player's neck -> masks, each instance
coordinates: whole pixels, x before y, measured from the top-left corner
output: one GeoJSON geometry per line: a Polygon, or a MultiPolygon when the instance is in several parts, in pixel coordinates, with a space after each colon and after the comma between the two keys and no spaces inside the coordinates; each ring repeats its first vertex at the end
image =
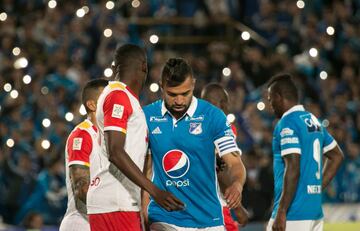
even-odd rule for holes
{"type": "Polygon", "coordinates": [[[96,112],[90,112],[88,115],[87,119],[91,121],[94,126],[97,127],[96,116],[96,112]]]}

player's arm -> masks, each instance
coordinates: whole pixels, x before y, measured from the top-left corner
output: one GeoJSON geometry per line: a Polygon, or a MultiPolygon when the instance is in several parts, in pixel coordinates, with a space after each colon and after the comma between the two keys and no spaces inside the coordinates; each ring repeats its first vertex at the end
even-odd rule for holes
{"type": "Polygon", "coordinates": [[[74,164],[69,167],[70,177],[73,190],[76,201],[79,200],[86,204],[86,197],[89,185],[90,179],[90,174],[89,167],[88,167],[84,165],[80,165],[74,164]]]}
{"type": "Polygon", "coordinates": [[[104,111],[104,135],[109,161],[115,165],[124,175],[141,188],[149,193],[159,205],[170,211],[179,210],[183,208],[183,203],[180,201],[170,193],[159,189],[147,178],[132,160],[124,148],[125,146],[127,122],[132,113],[132,108],[128,96],[123,91],[115,91],[111,94],[109,94],[105,100],[103,109],[104,111]]]}
{"type": "MultiPolygon", "coordinates": [[[[150,196],[148,192],[144,190],[142,190],[141,193],[141,202],[142,214],[143,214],[145,230],[149,230],[148,213],[147,209],[150,202],[150,196]]],[[[144,167],[144,175],[149,179],[151,179],[152,175],[152,159],[151,154],[148,154],[146,157],[144,167]]]]}
{"type": "Polygon", "coordinates": [[[81,206],[79,202],[80,201],[86,204],[86,197],[89,185],[90,180],[89,161],[89,157],[91,153],[93,148],[92,139],[90,135],[87,131],[83,130],[77,130],[69,139],[67,143],[68,160],[69,160],[68,166],[71,185],[74,195],[76,208],[81,211],[84,210],[84,205],[81,206]]]}
{"type": "Polygon", "coordinates": [[[300,174],[300,154],[295,153],[291,153],[283,156],[283,158],[285,165],[283,181],[283,187],[276,218],[273,225],[273,231],[281,231],[285,230],[286,224],[286,214],[289,207],[294,197],[297,187],[300,174]]]}
{"type": "Polygon", "coordinates": [[[326,158],[325,159],[324,167],[323,170],[323,174],[322,189],[325,189],[330,182],[332,180],[341,164],[344,158],[343,152],[342,151],[338,145],[337,144],[334,148],[328,151],[324,154],[326,158]]]}
{"type": "Polygon", "coordinates": [[[227,201],[229,208],[235,208],[240,206],[241,202],[241,197],[243,186],[245,182],[246,178],[246,171],[244,166],[240,157],[240,152],[238,151],[234,151],[222,156],[222,158],[226,164],[227,168],[226,169],[227,173],[226,175],[228,176],[230,185],[226,188],[224,195],[227,201]]]}

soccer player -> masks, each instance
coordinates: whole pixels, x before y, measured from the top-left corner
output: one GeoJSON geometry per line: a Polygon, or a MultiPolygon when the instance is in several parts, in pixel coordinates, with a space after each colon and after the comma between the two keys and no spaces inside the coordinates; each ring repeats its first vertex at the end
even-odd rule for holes
{"type": "Polygon", "coordinates": [[[321,124],[317,118],[311,113],[306,111],[303,106],[298,104],[299,100],[297,89],[289,74],[284,74],[272,77],[268,85],[268,99],[275,115],[279,118],[273,134],[273,162],[275,191],[274,206],[272,216],[267,227],[267,231],[319,231],[323,229],[323,215],[321,203],[322,200],[321,195],[322,191],[329,183],[336,173],[343,159],[342,152],[334,139],[321,124]],[[323,158],[326,160],[323,168],[323,158]]]}
{"type": "Polygon", "coordinates": [[[90,180],[90,174],[89,170],[90,156],[99,151],[97,123],[95,115],[96,111],[97,99],[104,88],[108,83],[108,81],[104,79],[96,79],[87,82],[82,92],[82,102],[85,107],[87,114],[87,119],[75,127],[67,139],[65,153],[66,167],[66,183],[68,198],[67,210],[60,226],[60,231],[77,231],[79,230],[90,231],[86,207],[86,197],[90,180]]]}
{"type": "Polygon", "coordinates": [[[231,183],[226,189],[224,194],[230,208],[234,208],[240,206],[242,189],[245,179],[245,169],[240,157],[240,151],[234,139],[230,125],[226,120],[226,116],[221,110],[209,103],[193,96],[195,81],[191,68],[185,60],[180,58],[171,58],[166,63],[161,74],[161,87],[163,95],[163,99],[145,107],[144,109],[149,129],[149,145],[151,153],[149,163],[152,163],[153,173],[153,182],[159,187],[175,194],[185,205],[183,210],[170,213],[164,210],[151,198],[148,208],[148,215],[151,230],[161,231],[174,230],[193,230],[193,229],[214,231],[219,230],[224,230],[222,208],[219,198],[215,165],[216,160],[214,153],[215,148],[227,165],[231,183]]]}
{"type": "Polygon", "coordinates": [[[100,135],[101,151],[94,156],[90,166],[91,182],[87,197],[87,204],[90,226],[92,231],[102,230],[113,231],[111,230],[132,231],[141,230],[141,225],[139,209],[140,201],[140,187],[148,192],[160,206],[169,211],[182,209],[183,204],[170,193],[159,189],[142,174],[145,156],[148,146],[147,127],[145,117],[138,99],[139,94],[147,77],[147,61],[145,51],[141,48],[135,45],[126,44],[116,49],[115,53],[113,70],[115,75],[115,81],[110,81],[98,99],[96,116],[100,135]]]}
{"type": "MultiPolygon", "coordinates": [[[[216,83],[210,83],[204,87],[201,93],[201,98],[208,101],[215,106],[221,109],[224,113],[228,113],[229,100],[229,96],[227,92],[220,84],[216,83]]],[[[226,202],[223,197],[223,193],[220,194],[221,203],[223,207],[223,212],[225,227],[227,231],[239,231],[238,223],[232,218],[230,210],[228,207],[226,202]]],[[[226,186],[230,180],[227,174],[226,168],[223,167],[224,162],[220,158],[218,154],[216,154],[217,162],[217,175],[221,192],[224,192],[226,186]]],[[[233,209],[234,213],[236,216],[238,222],[243,226],[245,226],[248,220],[248,213],[241,205],[233,209]]],[[[234,134],[235,138],[237,133],[236,128],[232,123],[231,127],[234,134]]]]}

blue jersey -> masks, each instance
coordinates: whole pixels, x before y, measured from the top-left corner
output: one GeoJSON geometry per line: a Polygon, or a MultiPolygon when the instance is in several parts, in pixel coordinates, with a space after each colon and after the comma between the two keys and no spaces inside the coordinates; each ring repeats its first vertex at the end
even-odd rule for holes
{"type": "Polygon", "coordinates": [[[283,180],[285,164],[283,158],[286,154],[296,153],[300,154],[300,174],[296,191],[292,202],[287,211],[287,220],[315,220],[323,218],[321,193],[322,177],[322,163],[323,153],[332,149],[337,145],[335,140],[319,122],[317,118],[312,114],[304,110],[303,105],[296,105],[286,112],[278,122],[273,133],[273,159],[275,191],[274,207],[272,217],[275,218],[279,204],[283,186],[283,180]]]}
{"type": "Polygon", "coordinates": [[[183,117],[177,120],[166,110],[163,101],[158,101],[144,108],[149,130],[149,147],[151,151],[153,163],[153,183],[161,189],[171,192],[185,204],[184,211],[168,212],[159,206],[156,202],[151,199],[148,209],[149,219],[152,222],[164,222],[181,227],[189,227],[200,228],[218,226],[223,225],[222,209],[218,195],[217,180],[215,168],[216,161],[215,156],[215,149],[219,152],[220,156],[239,150],[234,139],[232,131],[224,113],[219,109],[207,102],[193,97],[192,101],[187,112],[183,117]]]}

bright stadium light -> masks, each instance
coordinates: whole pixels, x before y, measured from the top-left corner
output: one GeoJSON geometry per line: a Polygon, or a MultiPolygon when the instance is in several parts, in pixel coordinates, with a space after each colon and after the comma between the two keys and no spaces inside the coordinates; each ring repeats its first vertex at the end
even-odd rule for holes
{"type": "Polygon", "coordinates": [[[32,79],[30,75],[26,75],[22,77],[24,78],[22,79],[24,84],[26,84],[26,85],[31,83],[32,79]]]}
{"type": "Polygon", "coordinates": [[[85,16],[85,10],[81,8],[77,10],[76,13],[77,17],[81,18],[85,16]]]}
{"type": "Polygon", "coordinates": [[[47,95],[49,92],[49,91],[48,87],[45,86],[41,88],[41,92],[43,95],[47,95]]]}
{"type": "Polygon", "coordinates": [[[112,30],[110,28],[106,28],[103,33],[106,38],[107,36],[107,38],[112,36],[112,30]]]}
{"type": "Polygon", "coordinates": [[[234,122],[236,118],[234,114],[231,113],[227,115],[227,121],[231,123],[233,123],[234,122]]]}
{"type": "Polygon", "coordinates": [[[334,27],[330,26],[328,26],[326,30],[327,34],[331,36],[334,35],[335,31],[334,27]]]}
{"type": "Polygon", "coordinates": [[[46,139],[42,140],[41,144],[42,148],[46,150],[50,148],[50,141],[46,139]]]}
{"type": "Polygon", "coordinates": [[[110,10],[114,8],[115,7],[115,3],[112,1],[107,1],[105,6],[106,6],[107,9],[110,10]]]}
{"type": "Polygon", "coordinates": [[[225,67],[224,69],[223,67],[222,74],[227,77],[231,75],[231,69],[227,67],[225,67]]]}
{"type": "Polygon", "coordinates": [[[325,71],[321,71],[319,75],[322,80],[326,80],[328,76],[327,72],[325,71]]]}
{"type": "Polygon", "coordinates": [[[48,7],[52,9],[53,9],[57,6],[57,2],[54,0],[50,0],[48,3],[48,7]]]}
{"type": "Polygon", "coordinates": [[[42,125],[46,128],[50,127],[51,123],[50,119],[46,118],[45,117],[42,121],[42,125]]]}
{"type": "Polygon", "coordinates": [[[106,68],[104,71],[104,76],[108,78],[110,78],[113,74],[113,72],[111,68],[106,68]]]}
{"type": "Polygon", "coordinates": [[[328,127],[330,124],[329,120],[325,119],[322,121],[322,125],[325,127],[328,127]]]}
{"type": "Polygon", "coordinates": [[[73,113],[69,112],[68,111],[65,115],[65,119],[69,122],[73,121],[74,117],[73,113]]]}
{"type": "Polygon", "coordinates": [[[20,48],[18,47],[14,47],[12,51],[12,52],[14,56],[18,56],[21,52],[20,48]]]}
{"type": "Polygon", "coordinates": [[[265,109],[265,105],[264,102],[261,101],[257,103],[257,108],[259,111],[263,111],[265,109]]]}
{"type": "Polygon", "coordinates": [[[159,85],[156,83],[152,83],[149,88],[150,88],[150,91],[156,93],[154,92],[158,92],[159,88],[159,85]]]}
{"type": "Polygon", "coordinates": [[[5,93],[6,92],[10,92],[12,89],[12,85],[10,83],[6,83],[4,86],[5,93]]]}
{"type": "Polygon", "coordinates": [[[10,97],[14,99],[16,99],[19,95],[18,91],[14,89],[14,91],[13,89],[10,93],[10,97]]]}
{"type": "Polygon", "coordinates": [[[303,9],[305,6],[305,2],[301,0],[298,0],[296,4],[299,9],[303,9]]]}
{"type": "Polygon", "coordinates": [[[1,12],[3,13],[0,13],[0,21],[5,21],[7,18],[7,14],[5,12],[1,12]]]}
{"type": "Polygon", "coordinates": [[[159,39],[160,38],[156,35],[154,34],[150,36],[149,41],[153,44],[154,44],[158,43],[159,39]]]}
{"type": "Polygon", "coordinates": [[[14,140],[12,138],[8,138],[10,139],[7,139],[6,144],[9,148],[12,148],[15,144],[14,140]]]}
{"type": "Polygon", "coordinates": [[[318,50],[315,48],[311,48],[309,51],[310,56],[313,57],[317,57],[318,53],[318,50]]]}
{"type": "Polygon", "coordinates": [[[83,9],[86,15],[89,11],[89,7],[88,6],[84,6],[80,9],[83,9]]]}
{"type": "Polygon", "coordinates": [[[85,115],[87,114],[86,110],[84,105],[82,104],[79,109],[79,113],[84,116],[85,115]]]}
{"type": "Polygon", "coordinates": [[[140,1],[138,0],[133,0],[132,3],[131,2],[133,8],[138,8],[140,5],[140,1]]]}
{"type": "Polygon", "coordinates": [[[17,69],[26,68],[28,65],[28,60],[24,57],[22,57],[18,59],[14,62],[14,68],[17,69]]]}
{"type": "Polygon", "coordinates": [[[250,39],[250,33],[247,31],[243,31],[241,34],[241,38],[246,41],[250,39]]]}

